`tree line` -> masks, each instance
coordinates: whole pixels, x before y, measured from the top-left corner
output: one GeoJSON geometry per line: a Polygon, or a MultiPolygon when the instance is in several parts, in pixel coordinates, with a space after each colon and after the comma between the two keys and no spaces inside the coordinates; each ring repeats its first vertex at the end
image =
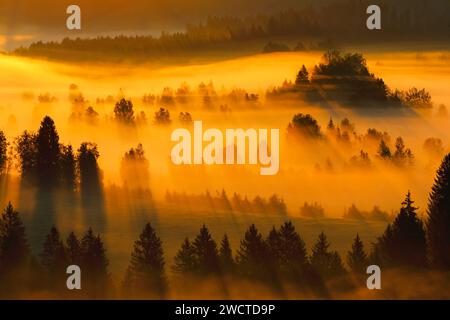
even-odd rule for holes
{"type": "Polygon", "coordinates": [[[205,208],[209,210],[216,210],[233,211],[243,213],[265,213],[283,215],[287,215],[287,207],[283,198],[276,194],[271,195],[268,199],[260,196],[256,196],[252,199],[235,192],[230,198],[224,189],[220,193],[218,190],[214,196],[208,190],[203,194],[189,194],[172,191],[174,192],[167,191],[165,197],[166,201],[171,204],[185,207],[191,205],[197,208],[205,208]]]}
{"type": "Polygon", "coordinates": [[[317,38],[322,42],[328,39],[336,41],[344,39],[348,41],[364,41],[391,40],[407,34],[409,39],[439,39],[448,35],[448,25],[445,14],[449,10],[439,9],[449,5],[442,0],[438,6],[427,5],[420,0],[408,1],[401,0],[394,3],[387,1],[380,1],[383,19],[383,33],[371,33],[365,28],[366,10],[371,3],[365,0],[357,3],[351,0],[343,1],[327,1],[327,5],[303,5],[298,9],[289,9],[270,14],[257,14],[245,17],[219,16],[209,16],[204,22],[187,25],[183,32],[162,32],[160,36],[143,35],[129,36],[122,35],[114,36],[99,36],[95,38],[65,38],[61,41],[35,42],[29,46],[16,49],[13,54],[31,56],[39,55],[62,59],[74,58],[97,59],[105,59],[105,52],[109,58],[118,58],[132,55],[145,57],[176,56],[181,52],[197,52],[203,49],[223,50],[223,44],[238,43],[250,40],[270,40],[277,37],[289,37],[303,39],[317,38]],[[349,11],[355,14],[348,15],[349,11]]]}
{"type": "MultiPolygon", "coordinates": [[[[266,285],[282,295],[282,284],[286,282],[326,297],[326,282],[334,278],[348,279],[349,273],[362,278],[368,265],[377,264],[383,269],[398,268],[409,270],[422,270],[429,269],[450,270],[450,154],[447,154],[438,170],[429,198],[426,222],[419,219],[410,191],[406,196],[397,215],[384,232],[372,245],[370,252],[357,234],[344,260],[338,252],[330,249],[330,243],[324,232],[320,233],[309,254],[304,241],[292,222],[288,221],[278,228],[273,227],[265,237],[253,223],[245,232],[235,253],[226,233],[218,244],[204,224],[194,239],[186,238],[181,244],[170,270],[175,274],[200,280],[211,278],[228,279],[244,279],[266,285]]],[[[12,205],[8,204],[0,218],[0,294],[12,295],[20,289],[45,290],[59,294],[66,294],[64,272],[68,264],[79,264],[83,270],[84,284],[83,295],[94,297],[107,297],[115,293],[108,268],[108,261],[102,239],[89,228],[80,240],[71,232],[64,242],[57,229],[52,227],[45,239],[38,259],[30,253],[23,223],[12,205]]],[[[147,223],[134,244],[129,264],[119,290],[125,297],[141,296],[166,298],[170,285],[162,241],[151,224],[147,223]]]]}

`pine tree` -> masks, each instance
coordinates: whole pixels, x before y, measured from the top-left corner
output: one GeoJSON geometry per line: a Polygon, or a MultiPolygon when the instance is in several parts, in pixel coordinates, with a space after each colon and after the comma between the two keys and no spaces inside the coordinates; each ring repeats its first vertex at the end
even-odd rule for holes
{"type": "Polygon", "coordinates": [[[276,229],[274,226],[269,233],[266,240],[267,250],[267,252],[270,257],[271,261],[275,263],[277,265],[279,265],[281,257],[280,258],[281,242],[280,233],[276,229]]]}
{"type": "Polygon", "coordinates": [[[73,232],[71,232],[68,236],[66,242],[66,250],[68,262],[70,264],[76,265],[80,265],[82,256],[81,247],[79,240],[73,232]]]}
{"type": "Polygon", "coordinates": [[[427,247],[425,230],[422,222],[417,216],[416,212],[417,208],[413,206],[414,201],[412,201],[410,192],[408,192],[405,199],[402,203],[402,206],[399,213],[391,225],[388,226],[384,234],[378,241],[378,245],[380,250],[384,265],[389,266],[425,267],[427,263],[427,247]]]}
{"type": "Polygon", "coordinates": [[[281,265],[290,268],[304,268],[308,263],[307,252],[304,241],[296,231],[294,226],[291,221],[290,221],[283,224],[280,228],[279,234],[280,240],[279,250],[280,260],[281,265]]]}
{"type": "Polygon", "coordinates": [[[329,272],[330,276],[340,276],[346,273],[346,271],[343,265],[342,260],[338,252],[334,251],[331,255],[330,257],[329,268],[329,272]]]}
{"type": "Polygon", "coordinates": [[[31,184],[35,184],[37,177],[37,149],[36,134],[25,131],[15,140],[15,150],[18,156],[19,160],[19,169],[21,176],[21,182],[31,184]]]}
{"type": "Polygon", "coordinates": [[[243,275],[250,277],[262,278],[266,276],[266,272],[265,267],[267,262],[268,252],[267,247],[261,235],[253,223],[245,233],[244,238],[241,242],[240,247],[237,253],[237,258],[238,266],[243,275]]]}
{"type": "Polygon", "coordinates": [[[232,252],[231,246],[227,235],[225,234],[221,242],[220,248],[219,251],[219,258],[221,269],[222,272],[229,273],[233,273],[235,268],[235,263],[232,252]]]}
{"type": "Polygon", "coordinates": [[[163,298],[167,285],[164,267],[165,267],[165,263],[163,254],[162,243],[160,239],[157,235],[151,224],[147,223],[137,241],[135,241],[130,263],[127,271],[128,285],[132,292],[141,293],[154,293],[163,298]]]}
{"type": "Polygon", "coordinates": [[[296,77],[295,84],[297,85],[304,84],[308,84],[309,82],[309,74],[305,66],[306,65],[302,65],[302,67],[298,73],[296,77]]]}
{"type": "Polygon", "coordinates": [[[28,262],[29,256],[29,248],[25,233],[25,228],[21,220],[17,211],[15,211],[10,201],[4,210],[0,222],[0,274],[4,275],[10,272],[23,267],[28,262]]]}
{"type": "Polygon", "coordinates": [[[36,138],[37,148],[37,167],[39,178],[39,182],[41,186],[50,187],[56,186],[60,177],[60,167],[59,163],[60,157],[60,152],[59,137],[54,122],[50,117],[46,116],[42,121],[36,138]]]}
{"type": "Polygon", "coordinates": [[[175,264],[172,268],[174,272],[179,273],[194,273],[197,264],[195,256],[195,251],[188,238],[186,238],[183,243],[180,249],[177,253],[174,259],[175,264]]]}
{"type": "Polygon", "coordinates": [[[80,182],[80,186],[82,194],[89,194],[93,193],[97,194],[100,190],[101,186],[100,185],[100,171],[97,162],[99,155],[98,149],[96,144],[86,142],[81,144],[80,148],[78,150],[77,159],[77,163],[79,172],[80,182]]]}
{"type": "Polygon", "coordinates": [[[352,272],[356,274],[360,274],[365,273],[366,269],[368,265],[368,260],[367,255],[364,250],[364,246],[358,234],[357,234],[352,245],[352,250],[347,253],[347,264],[352,272]]]}
{"type": "Polygon", "coordinates": [[[205,274],[214,273],[219,271],[219,261],[217,247],[216,242],[213,240],[209,231],[204,224],[199,233],[194,240],[192,244],[195,254],[197,263],[198,273],[205,274]]]}
{"type": "Polygon", "coordinates": [[[99,235],[95,236],[92,229],[90,227],[81,240],[81,245],[82,259],[81,268],[83,272],[87,290],[92,296],[97,297],[105,296],[109,283],[109,276],[107,268],[109,263],[106,255],[106,251],[99,235]]]}
{"type": "Polygon", "coordinates": [[[74,191],[76,187],[76,159],[71,145],[66,146],[62,145],[61,148],[61,157],[60,161],[61,165],[61,175],[63,186],[69,190],[74,191]]]}
{"type": "Polygon", "coordinates": [[[437,172],[433,187],[429,196],[428,207],[427,233],[429,246],[429,254],[431,262],[435,267],[443,269],[450,269],[450,152],[444,158],[440,167],[437,172]]]}
{"type": "Polygon", "coordinates": [[[41,260],[41,264],[46,272],[47,283],[50,288],[54,289],[58,288],[59,289],[65,288],[65,282],[64,280],[66,276],[67,258],[65,249],[64,245],[56,228],[52,227],[49,233],[46,237],[43,247],[42,253],[40,255],[41,260]]]}
{"type": "Polygon", "coordinates": [[[323,231],[319,235],[318,239],[314,246],[312,250],[312,254],[310,259],[312,268],[317,271],[323,278],[329,276],[329,270],[330,264],[331,254],[328,250],[330,245],[323,231]]]}

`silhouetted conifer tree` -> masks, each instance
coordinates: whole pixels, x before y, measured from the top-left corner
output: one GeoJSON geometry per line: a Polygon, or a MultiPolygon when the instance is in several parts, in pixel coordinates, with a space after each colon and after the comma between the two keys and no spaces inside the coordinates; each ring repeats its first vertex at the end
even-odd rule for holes
{"type": "Polygon", "coordinates": [[[52,227],[44,242],[43,249],[40,255],[41,260],[41,264],[46,272],[46,280],[47,286],[51,289],[65,289],[66,269],[68,265],[68,262],[64,245],[56,228],[52,227]]]}
{"type": "Polygon", "coordinates": [[[231,246],[227,235],[225,234],[221,242],[220,248],[219,251],[219,259],[220,263],[221,271],[227,273],[233,273],[235,270],[235,263],[232,252],[231,246]]]}
{"type": "Polygon", "coordinates": [[[261,235],[253,223],[245,233],[244,238],[241,242],[240,247],[237,253],[237,261],[239,270],[244,276],[251,277],[255,277],[260,279],[264,279],[267,274],[266,265],[268,256],[267,247],[261,235]]]}
{"type": "Polygon", "coordinates": [[[409,191],[403,203],[399,213],[391,225],[388,226],[384,234],[378,240],[378,244],[382,260],[385,266],[398,266],[425,267],[427,263],[426,252],[426,239],[424,227],[422,222],[417,216],[416,212],[417,208],[413,206],[413,202],[409,191]]]}
{"type": "Polygon", "coordinates": [[[329,251],[329,243],[323,231],[319,236],[317,241],[314,246],[312,250],[312,254],[310,259],[312,268],[321,275],[325,279],[333,276],[342,275],[345,271],[341,259],[339,255],[336,251],[332,252],[329,251]]]}
{"type": "Polygon", "coordinates": [[[367,255],[364,250],[364,246],[358,234],[357,234],[352,245],[352,249],[347,254],[347,264],[352,272],[356,274],[360,274],[365,273],[368,265],[368,260],[367,255]]]}
{"type": "Polygon", "coordinates": [[[195,271],[196,265],[195,249],[193,247],[188,238],[186,238],[183,243],[180,249],[177,253],[174,259],[174,265],[172,268],[174,272],[179,273],[192,273],[195,271]]]}
{"type": "Polygon", "coordinates": [[[21,181],[24,183],[32,183],[36,182],[37,176],[37,143],[36,134],[25,131],[15,141],[15,150],[18,157],[19,170],[21,174],[21,181]]]}
{"type": "Polygon", "coordinates": [[[82,256],[81,246],[80,242],[76,236],[72,231],[68,236],[66,240],[66,250],[68,262],[69,264],[80,265],[82,256]]]}
{"type": "Polygon", "coordinates": [[[76,187],[76,159],[71,145],[66,146],[62,144],[61,149],[61,156],[60,154],[61,160],[60,159],[61,167],[61,174],[62,182],[64,187],[69,190],[74,191],[76,187]]]}
{"type": "Polygon", "coordinates": [[[281,266],[290,269],[304,268],[308,263],[307,253],[304,241],[296,231],[294,225],[290,221],[283,224],[280,228],[279,235],[280,239],[279,250],[280,262],[281,266]]]}
{"type": "Polygon", "coordinates": [[[322,232],[319,237],[312,250],[311,261],[312,267],[319,272],[322,276],[328,274],[328,269],[330,256],[330,252],[328,251],[329,245],[326,235],[322,232]]]}
{"type": "Polygon", "coordinates": [[[82,192],[88,193],[99,193],[101,181],[100,171],[98,166],[97,161],[99,154],[96,144],[88,143],[85,142],[81,144],[80,148],[78,150],[77,161],[80,178],[80,187],[82,192]]]}
{"type": "Polygon", "coordinates": [[[333,276],[338,276],[342,275],[346,273],[346,271],[342,262],[342,260],[338,252],[337,251],[333,251],[330,257],[330,275],[333,276]]]}
{"type": "Polygon", "coordinates": [[[306,65],[302,65],[302,67],[298,73],[296,77],[295,83],[296,85],[305,84],[309,84],[309,74],[305,66],[306,65]]]}
{"type": "Polygon", "coordinates": [[[164,269],[165,265],[163,253],[162,243],[155,231],[149,223],[147,223],[137,241],[135,241],[130,263],[124,283],[124,287],[132,294],[152,293],[157,295],[162,298],[166,292],[167,282],[164,269]]]}
{"type": "Polygon", "coordinates": [[[268,253],[271,259],[271,262],[273,262],[277,265],[280,263],[281,245],[280,233],[276,229],[274,226],[269,233],[266,240],[267,249],[267,253],[268,253]]]}
{"type": "Polygon", "coordinates": [[[450,154],[447,154],[444,158],[440,167],[437,172],[435,180],[429,197],[428,206],[428,210],[427,231],[429,247],[429,254],[431,262],[435,267],[446,269],[450,269],[450,154]]]}
{"type": "Polygon", "coordinates": [[[54,122],[50,117],[47,116],[42,120],[41,125],[36,137],[37,149],[37,167],[40,186],[53,187],[57,185],[60,177],[60,152],[59,137],[54,122]]]}
{"type": "Polygon", "coordinates": [[[192,244],[195,253],[197,265],[197,269],[199,273],[204,274],[214,273],[219,271],[219,261],[217,247],[216,242],[213,240],[209,231],[204,224],[199,233],[194,240],[192,244]]]}
{"type": "Polygon", "coordinates": [[[21,220],[17,211],[15,211],[11,203],[8,203],[1,216],[0,223],[0,288],[4,288],[0,292],[1,295],[3,290],[10,290],[14,291],[23,290],[26,286],[27,278],[29,275],[30,254],[28,244],[25,233],[25,228],[21,220]]]}
{"type": "Polygon", "coordinates": [[[77,162],[79,173],[80,182],[81,204],[82,204],[85,216],[85,222],[89,225],[93,225],[101,230],[103,230],[105,222],[105,217],[101,176],[101,172],[97,162],[99,155],[96,144],[88,143],[82,143],[78,151],[77,158],[77,162]]]}
{"type": "Polygon", "coordinates": [[[81,268],[83,271],[84,284],[87,292],[94,297],[104,297],[107,293],[109,282],[109,276],[107,268],[109,263],[108,261],[103,243],[99,235],[95,236],[92,229],[90,227],[81,240],[81,245],[82,259],[81,268]]]}

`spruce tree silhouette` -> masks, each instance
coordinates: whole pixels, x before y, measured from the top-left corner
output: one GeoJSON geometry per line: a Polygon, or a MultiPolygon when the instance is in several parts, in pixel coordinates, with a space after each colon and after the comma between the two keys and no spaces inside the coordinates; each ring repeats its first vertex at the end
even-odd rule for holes
{"type": "Polygon", "coordinates": [[[304,64],[302,66],[296,77],[295,84],[297,85],[308,84],[310,83],[309,78],[309,74],[304,64]]]}
{"type": "Polygon", "coordinates": [[[356,274],[364,274],[368,265],[368,259],[367,255],[364,250],[364,246],[358,234],[357,234],[352,245],[352,249],[347,254],[347,264],[352,272],[356,274]]]}
{"type": "Polygon", "coordinates": [[[203,225],[193,242],[192,245],[194,249],[197,265],[197,269],[200,274],[207,275],[213,273],[217,273],[219,270],[219,260],[216,242],[213,239],[207,227],[203,225]]]}
{"type": "Polygon", "coordinates": [[[50,188],[57,186],[60,178],[60,153],[59,136],[56,129],[54,121],[47,115],[42,121],[36,138],[37,148],[37,167],[40,186],[50,188]]]}
{"type": "Polygon", "coordinates": [[[99,154],[96,144],[85,142],[83,142],[78,150],[77,159],[77,164],[79,173],[80,183],[81,203],[83,208],[86,224],[93,226],[101,231],[104,231],[106,221],[105,220],[105,212],[101,177],[102,177],[97,161],[99,154]]]}
{"type": "Polygon", "coordinates": [[[381,252],[381,256],[384,266],[390,266],[397,267],[397,266],[422,268],[427,265],[427,247],[425,230],[422,222],[417,216],[416,212],[417,208],[413,206],[414,201],[412,201],[410,192],[408,192],[399,213],[391,225],[388,226],[383,236],[378,239],[378,245],[381,252]]]}
{"type": "Polygon", "coordinates": [[[331,277],[341,275],[345,273],[345,269],[343,266],[342,261],[337,251],[329,252],[329,247],[330,245],[323,231],[319,236],[317,241],[314,246],[312,250],[312,254],[310,259],[311,263],[311,266],[322,278],[327,279],[331,277]]]}
{"type": "Polygon", "coordinates": [[[250,278],[255,278],[259,280],[262,280],[269,274],[265,267],[267,262],[268,254],[267,246],[261,235],[254,224],[252,224],[245,233],[244,238],[241,242],[240,247],[237,253],[237,260],[239,271],[244,276],[250,278]]]}
{"type": "Polygon", "coordinates": [[[281,241],[280,234],[277,229],[273,226],[266,239],[267,253],[270,257],[272,262],[277,266],[281,263],[280,262],[281,256],[280,258],[281,250],[281,241]]]}
{"type": "Polygon", "coordinates": [[[221,272],[224,273],[234,273],[235,271],[235,261],[233,257],[231,246],[227,235],[225,234],[221,242],[221,243],[219,251],[219,257],[221,272]]]}
{"type": "Polygon", "coordinates": [[[304,241],[296,231],[294,226],[291,221],[290,221],[283,224],[280,228],[279,234],[280,240],[279,253],[280,259],[280,263],[282,268],[293,269],[297,269],[301,270],[308,264],[308,260],[306,247],[304,241]]]}
{"type": "Polygon", "coordinates": [[[429,254],[432,265],[441,269],[450,269],[450,152],[444,158],[437,172],[431,192],[429,196],[428,207],[427,232],[429,247],[429,254]]]}
{"type": "Polygon", "coordinates": [[[346,273],[346,271],[343,265],[342,260],[338,252],[337,251],[333,251],[335,252],[332,252],[330,260],[330,275],[333,276],[338,276],[342,275],[346,273]]]}
{"type": "Polygon", "coordinates": [[[99,154],[96,144],[86,142],[81,144],[80,148],[78,149],[77,160],[78,167],[80,179],[80,187],[82,195],[88,196],[93,194],[98,196],[99,193],[101,193],[101,176],[97,161],[99,154]]]}
{"type": "Polygon", "coordinates": [[[27,186],[36,183],[37,179],[37,138],[36,134],[24,131],[20,136],[16,138],[15,143],[15,150],[18,156],[18,165],[21,176],[21,184],[27,186]]]}
{"type": "Polygon", "coordinates": [[[167,287],[167,280],[165,274],[165,263],[163,253],[162,243],[160,239],[157,235],[151,224],[147,223],[139,237],[139,239],[134,243],[134,247],[124,283],[124,287],[131,295],[138,294],[155,294],[160,298],[164,298],[167,287]]]}
{"type": "Polygon", "coordinates": [[[311,258],[310,257],[312,267],[323,277],[328,275],[329,263],[331,254],[328,250],[330,245],[323,231],[319,235],[318,239],[313,248],[311,258]]]}
{"type": "Polygon", "coordinates": [[[45,272],[46,284],[49,289],[60,291],[66,289],[65,282],[67,264],[68,266],[68,261],[65,248],[58,231],[55,227],[52,227],[45,240],[42,251],[40,255],[41,260],[41,264],[45,272]]]}
{"type": "Polygon", "coordinates": [[[195,255],[195,251],[193,247],[188,238],[183,241],[181,248],[177,253],[174,259],[174,265],[172,268],[174,272],[184,274],[191,274],[195,272],[197,263],[195,255]]]}
{"type": "Polygon", "coordinates": [[[76,185],[76,159],[71,145],[62,145],[61,148],[60,162],[61,168],[61,176],[63,187],[70,191],[75,191],[76,185]]]}
{"type": "Polygon", "coordinates": [[[295,230],[294,226],[291,221],[284,223],[277,231],[274,227],[270,232],[266,241],[270,258],[269,264],[274,272],[278,273],[280,278],[290,281],[299,286],[304,286],[307,282],[308,260],[305,245],[299,234],[295,230]]]}
{"type": "Polygon", "coordinates": [[[0,224],[0,289],[1,287],[0,294],[10,292],[21,290],[23,289],[20,285],[25,286],[29,273],[30,254],[25,232],[25,228],[21,220],[17,211],[15,211],[10,201],[1,215],[0,224]]]}
{"type": "Polygon", "coordinates": [[[75,232],[71,232],[68,236],[66,240],[66,251],[68,262],[68,264],[75,265],[80,265],[82,261],[82,255],[81,246],[80,242],[74,233],[75,232]]]}
{"type": "Polygon", "coordinates": [[[90,227],[81,240],[81,245],[82,259],[81,268],[83,271],[84,284],[88,295],[95,298],[105,297],[107,294],[107,290],[109,286],[108,261],[103,243],[99,235],[95,236],[92,229],[90,227]]]}

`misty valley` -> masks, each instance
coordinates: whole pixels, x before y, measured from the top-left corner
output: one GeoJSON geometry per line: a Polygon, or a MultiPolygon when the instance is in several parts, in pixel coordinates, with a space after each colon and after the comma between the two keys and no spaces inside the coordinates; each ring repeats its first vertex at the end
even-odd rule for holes
{"type": "MultiPolygon", "coordinates": [[[[243,17],[211,17],[202,22],[189,24],[183,31],[163,32],[158,36],[148,34],[72,36],[56,41],[49,32],[40,39],[31,34],[14,37],[0,34],[0,46],[9,50],[0,56],[0,298],[19,299],[410,299],[449,298],[450,246],[450,120],[449,109],[450,53],[445,41],[445,18],[430,18],[433,6],[411,4],[411,15],[401,15],[399,6],[381,6],[382,30],[365,29],[367,3],[363,1],[355,7],[345,2],[243,17]],[[367,267],[381,272],[381,286],[368,287],[367,267]],[[406,43],[397,41],[407,30],[415,30],[406,43]],[[349,18],[344,27],[342,15],[349,18]]],[[[97,22],[84,23],[94,4],[84,4],[82,8],[82,28],[93,28],[97,22]]],[[[179,313],[204,315],[210,311],[185,305],[178,309],[179,313]]],[[[123,10],[124,19],[115,21],[126,25],[128,11],[123,10]]]]}

